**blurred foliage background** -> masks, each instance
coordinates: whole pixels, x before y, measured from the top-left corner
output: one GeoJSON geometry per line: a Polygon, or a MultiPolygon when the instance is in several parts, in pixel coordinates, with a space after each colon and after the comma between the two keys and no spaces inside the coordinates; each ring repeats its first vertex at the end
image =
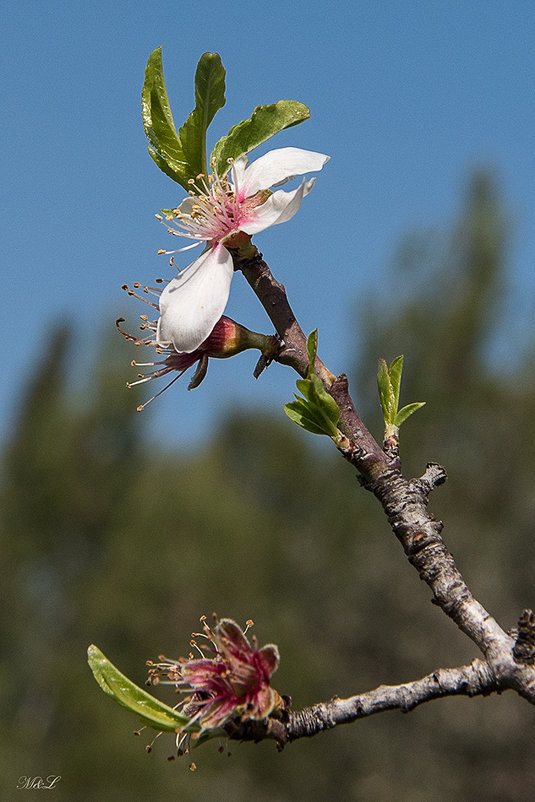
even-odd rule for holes
{"type": "MultiPolygon", "coordinates": [[[[138,721],[102,694],[86,666],[86,646],[94,641],[125,674],[142,685],[148,658],[186,654],[200,615],[214,611],[242,622],[251,616],[260,643],[277,642],[283,658],[273,684],[298,706],[417,678],[437,668],[468,662],[476,650],[430,601],[430,594],[407,563],[375,500],[358,486],[354,472],[326,442],[301,433],[282,413],[282,403],[291,399],[292,375],[279,411],[230,410],[206,445],[183,452],[156,450],[135,407],[140,397],[124,390],[133,348],[114,334],[104,335],[86,387],[73,390],[69,346],[73,333],[66,325],[43,339],[34,372],[21,394],[18,418],[3,453],[1,533],[3,561],[0,775],[11,799],[19,776],[62,774],[55,800],[165,799],[276,800],[532,800],[535,783],[535,712],[512,693],[489,698],[440,700],[407,714],[383,714],[289,746],[279,755],[272,743],[228,745],[230,758],[210,742],[193,755],[198,771],[188,771],[189,758],[167,762],[175,747],[171,736],[161,736],[148,756],[143,749],[153,732],[132,736],[138,721]]],[[[406,355],[402,403],[424,399],[428,404],[401,429],[405,473],[419,475],[432,459],[445,465],[450,480],[431,497],[431,510],[445,522],[444,536],[474,594],[509,629],[524,607],[535,604],[533,519],[535,512],[535,347],[528,337],[520,360],[493,358],[491,347],[507,291],[508,224],[492,176],[480,172],[471,178],[454,228],[409,236],[393,260],[385,297],[359,300],[354,323],[364,339],[350,375],[355,400],[378,438],[382,432],[374,382],[377,359],[406,355]]]]}

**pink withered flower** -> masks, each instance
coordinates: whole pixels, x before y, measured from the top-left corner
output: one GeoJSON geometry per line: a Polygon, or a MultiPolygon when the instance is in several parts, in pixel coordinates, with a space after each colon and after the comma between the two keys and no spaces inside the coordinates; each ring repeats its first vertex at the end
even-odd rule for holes
{"type": "MultiPolygon", "coordinates": [[[[250,330],[226,316],[222,316],[216,323],[212,331],[203,343],[192,352],[178,352],[172,347],[162,347],[156,340],[157,320],[149,321],[148,315],[141,315],[141,329],[152,332],[152,336],[137,338],[122,329],[120,325],[125,319],[119,318],[116,322],[117,329],[128,339],[139,345],[152,346],[158,355],[163,356],[161,360],[146,362],[131,361],[133,367],[155,367],[155,370],[145,373],[139,373],[136,381],[126,383],[129,388],[175,372],[177,375],[161,390],[146,402],[138,407],[138,412],[172,384],[191,366],[198,362],[196,370],[188,386],[189,390],[199,386],[206,374],[210,357],[221,359],[228,358],[248,349],[259,349],[262,355],[254,371],[255,379],[276,355],[280,349],[281,343],[277,336],[264,335],[250,330]]],[[[158,311],[159,306],[131,289],[126,284],[122,288],[158,311]]],[[[156,296],[160,294],[160,289],[146,286],[141,288],[145,295],[152,294],[156,296]]],[[[141,285],[136,282],[134,286],[137,290],[141,285]]]]}
{"type": "Polygon", "coordinates": [[[203,633],[194,633],[194,638],[202,637],[204,644],[194,639],[191,643],[202,656],[196,659],[192,654],[189,659],[169,660],[162,656],[159,663],[149,663],[149,683],[154,685],[159,683],[174,685],[185,697],[177,708],[190,718],[190,724],[197,722],[201,732],[220,728],[231,719],[239,717],[243,720],[252,719],[263,719],[284,706],[283,701],[277,692],[270,686],[270,678],[279,665],[279,653],[277,647],[271,644],[258,648],[254,640],[252,646],[241,627],[230,619],[217,620],[213,629],[208,626],[203,615],[203,633]]]}

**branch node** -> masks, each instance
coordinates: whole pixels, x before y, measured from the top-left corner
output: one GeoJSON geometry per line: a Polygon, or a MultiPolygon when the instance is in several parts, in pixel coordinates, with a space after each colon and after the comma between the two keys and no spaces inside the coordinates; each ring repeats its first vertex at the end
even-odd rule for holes
{"type": "Polygon", "coordinates": [[[426,468],[422,476],[416,480],[425,492],[427,497],[434,488],[444,484],[447,479],[447,474],[444,467],[437,463],[431,462],[426,464],[426,468]]]}
{"type": "Polygon", "coordinates": [[[518,632],[513,650],[513,657],[516,663],[528,665],[535,665],[535,616],[532,610],[525,609],[522,614],[518,622],[518,632]]]}

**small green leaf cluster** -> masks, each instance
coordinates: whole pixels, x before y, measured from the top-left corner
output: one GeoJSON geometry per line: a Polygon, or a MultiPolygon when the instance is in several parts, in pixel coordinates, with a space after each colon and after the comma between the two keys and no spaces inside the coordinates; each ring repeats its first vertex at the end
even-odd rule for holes
{"type": "Polygon", "coordinates": [[[230,161],[246,154],[284,129],[301,123],[311,115],[308,107],[298,101],[281,100],[274,104],[258,106],[249,118],[232,127],[228,134],[217,142],[207,164],[206,151],[206,136],[207,130],[216,113],[225,103],[225,72],[219,54],[205,53],[198,63],[195,76],[195,107],[177,133],[172,114],[163,73],[161,47],[149,55],[142,94],[142,113],[149,153],[159,168],[188,191],[195,189],[189,182],[201,174],[206,175],[213,168],[221,178],[229,171],[230,161]]]}
{"type": "Polygon", "coordinates": [[[284,411],[289,418],[303,428],[314,434],[326,435],[337,441],[341,437],[341,433],[337,426],[340,416],[340,411],[335,401],[325,389],[322,382],[315,372],[314,368],[317,349],[317,330],[315,330],[307,337],[307,350],[309,358],[309,364],[306,378],[298,380],[296,384],[303,397],[294,394],[296,400],[284,405],[284,411]]]}
{"type": "Polygon", "coordinates": [[[397,434],[402,423],[414,412],[423,406],[426,402],[416,402],[409,404],[398,410],[403,364],[403,356],[401,355],[394,359],[389,367],[384,359],[380,359],[377,378],[380,399],[385,427],[385,438],[397,434]]]}

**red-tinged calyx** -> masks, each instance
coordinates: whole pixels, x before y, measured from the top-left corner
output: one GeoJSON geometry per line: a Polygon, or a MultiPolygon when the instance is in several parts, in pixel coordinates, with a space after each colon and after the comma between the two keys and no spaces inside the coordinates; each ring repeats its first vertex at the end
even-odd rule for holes
{"type": "MultiPolygon", "coordinates": [[[[126,383],[129,388],[174,372],[178,373],[166,386],[146,402],[138,407],[139,412],[172,384],[190,367],[198,363],[194,374],[188,386],[189,390],[198,387],[206,376],[209,358],[225,359],[249,349],[258,349],[262,353],[254,372],[255,379],[279,352],[281,347],[280,339],[274,335],[266,335],[254,332],[225,316],[219,319],[208,337],[197,349],[190,353],[178,352],[173,347],[165,348],[157,344],[155,336],[158,321],[150,321],[146,315],[141,315],[141,329],[153,333],[150,337],[138,338],[121,329],[122,317],[116,321],[116,325],[121,334],[137,345],[151,346],[163,357],[160,361],[143,362],[131,361],[133,367],[155,367],[156,369],[147,373],[139,373],[136,381],[126,383]]],[[[124,285],[124,289],[157,309],[157,304],[148,301],[124,285]]],[[[156,295],[160,292],[155,288],[142,288],[144,292],[149,291],[156,295]]]]}
{"type": "Polygon", "coordinates": [[[215,326],[208,338],[202,343],[198,350],[213,358],[227,358],[248,349],[258,349],[266,356],[272,358],[276,356],[280,348],[280,342],[277,337],[254,332],[239,324],[226,316],[222,316],[215,326]]]}

